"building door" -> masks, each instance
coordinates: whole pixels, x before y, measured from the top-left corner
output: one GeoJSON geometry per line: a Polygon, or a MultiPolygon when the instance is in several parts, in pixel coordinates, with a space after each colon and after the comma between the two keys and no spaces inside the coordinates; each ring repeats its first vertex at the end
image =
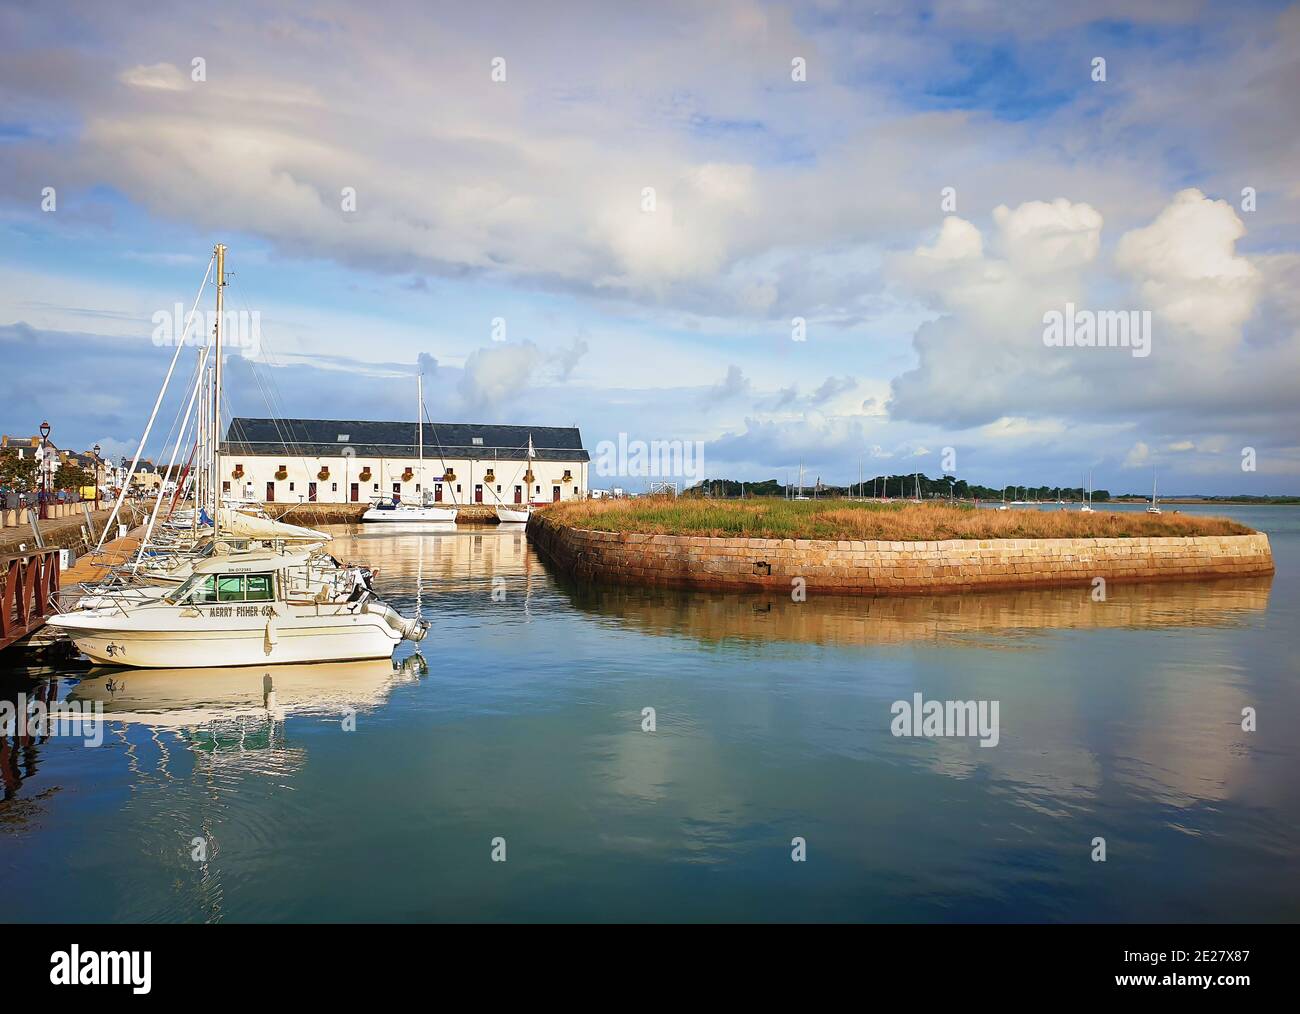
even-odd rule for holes
{"type": "Polygon", "coordinates": [[[352,502],[359,502],[359,483],[350,483],[350,498],[352,502]]]}
{"type": "Polygon", "coordinates": [[[275,498],[275,485],[273,481],[268,481],[266,485],[266,502],[274,502],[275,498]]]}
{"type": "Polygon", "coordinates": [[[314,503],[317,499],[317,483],[313,481],[309,482],[308,495],[308,500],[314,503]]]}
{"type": "Polygon", "coordinates": [[[434,490],[434,502],[442,502],[443,496],[443,488],[442,483],[435,483],[434,490]]]}
{"type": "Polygon", "coordinates": [[[482,484],[475,484],[475,503],[483,503],[483,488],[482,484]]]}
{"type": "Polygon", "coordinates": [[[553,500],[558,502],[561,498],[561,486],[553,486],[553,500]]]}
{"type": "Polygon", "coordinates": [[[515,485],[514,490],[514,504],[522,504],[522,486],[518,485],[515,485]]]}

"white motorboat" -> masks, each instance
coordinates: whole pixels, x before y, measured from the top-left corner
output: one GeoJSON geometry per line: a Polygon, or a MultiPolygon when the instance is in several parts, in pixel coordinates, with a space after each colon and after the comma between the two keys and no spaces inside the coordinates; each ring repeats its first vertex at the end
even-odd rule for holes
{"type": "Polygon", "coordinates": [[[400,640],[422,641],[428,629],[427,620],[406,618],[372,593],[362,569],[335,566],[332,561],[303,554],[264,552],[217,557],[197,564],[190,579],[159,597],[118,600],[108,593],[102,605],[53,616],[48,625],[66,633],[81,652],[96,663],[145,668],[193,668],[274,664],[284,662],[348,661],[389,657],[400,640]]]}

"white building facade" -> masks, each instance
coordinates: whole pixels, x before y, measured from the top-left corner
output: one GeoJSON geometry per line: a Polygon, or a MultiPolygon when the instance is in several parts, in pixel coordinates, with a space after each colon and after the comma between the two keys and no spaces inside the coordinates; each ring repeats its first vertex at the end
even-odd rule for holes
{"type": "Polygon", "coordinates": [[[423,431],[423,459],[421,463],[419,433],[415,423],[289,419],[281,420],[237,417],[230,422],[221,452],[221,480],[223,496],[244,502],[369,504],[377,500],[423,503],[506,505],[586,499],[590,458],[577,428],[425,423],[423,431]],[[533,448],[531,467],[527,456],[530,437],[533,448]]]}

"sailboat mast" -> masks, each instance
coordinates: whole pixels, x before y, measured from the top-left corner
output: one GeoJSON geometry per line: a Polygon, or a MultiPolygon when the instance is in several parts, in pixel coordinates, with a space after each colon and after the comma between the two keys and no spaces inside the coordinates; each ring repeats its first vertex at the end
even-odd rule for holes
{"type": "Polygon", "coordinates": [[[417,374],[417,435],[421,497],[420,502],[423,506],[425,486],[423,472],[423,407],[422,384],[422,372],[417,374]]]}
{"type": "Polygon", "coordinates": [[[224,269],[225,245],[217,244],[215,248],[216,264],[216,315],[214,349],[215,366],[213,390],[213,404],[211,438],[213,451],[211,483],[213,488],[214,509],[213,524],[213,541],[218,540],[220,528],[220,438],[221,430],[220,425],[222,366],[221,337],[222,336],[225,277],[224,269]]]}

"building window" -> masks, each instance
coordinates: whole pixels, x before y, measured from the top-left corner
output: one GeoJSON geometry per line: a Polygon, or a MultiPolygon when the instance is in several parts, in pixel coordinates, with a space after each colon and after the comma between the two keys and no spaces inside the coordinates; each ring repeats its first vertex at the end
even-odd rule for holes
{"type": "Polygon", "coordinates": [[[473,436],[472,439],[472,444],[476,446],[483,446],[483,438],[480,436],[473,436]]]}
{"type": "Polygon", "coordinates": [[[223,481],[223,493],[227,493],[230,492],[230,481],[223,481]]]}
{"type": "Polygon", "coordinates": [[[294,482],[290,482],[289,485],[289,492],[293,492],[295,488],[294,482]]]}
{"type": "Polygon", "coordinates": [[[332,483],[332,492],[337,492],[338,490],[338,486],[337,482],[333,482],[335,483],[332,483]]]}
{"type": "Polygon", "coordinates": [[[496,492],[499,493],[501,492],[501,485],[497,483],[496,488],[496,492]]]}
{"type": "Polygon", "coordinates": [[[575,486],[573,488],[573,493],[575,496],[578,495],[579,491],[579,487],[575,486]]]}
{"type": "Polygon", "coordinates": [[[462,488],[460,484],[457,484],[456,489],[457,493],[460,493],[462,488]]]}
{"type": "Polygon", "coordinates": [[[417,493],[422,491],[421,490],[421,484],[417,483],[415,486],[415,490],[417,493]]]}
{"type": "Polygon", "coordinates": [[[373,490],[377,492],[379,489],[379,484],[374,482],[373,486],[373,490]]]}

